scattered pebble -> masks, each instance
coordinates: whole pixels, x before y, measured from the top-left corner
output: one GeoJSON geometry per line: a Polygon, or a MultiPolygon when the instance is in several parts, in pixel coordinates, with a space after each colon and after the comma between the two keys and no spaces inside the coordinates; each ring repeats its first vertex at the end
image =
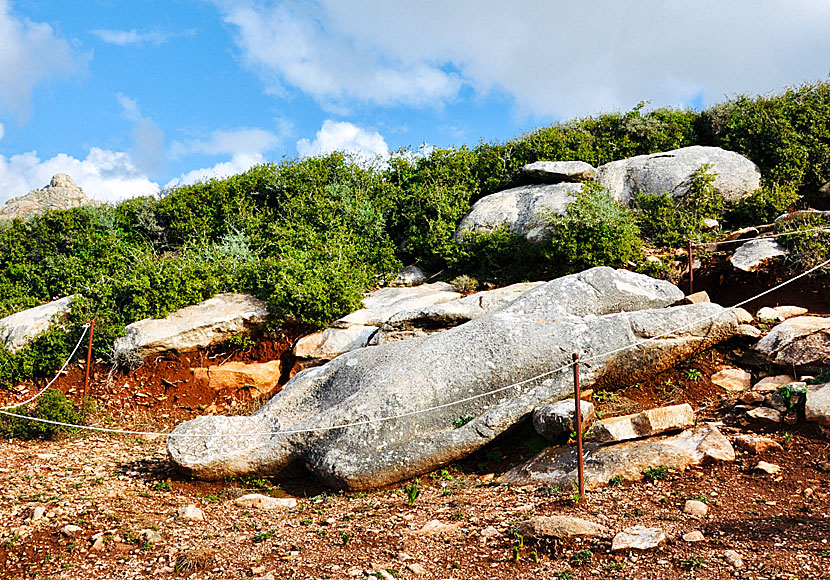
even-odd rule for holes
{"type": "Polygon", "coordinates": [[[704,502],[697,500],[686,500],[683,510],[687,515],[698,518],[703,518],[707,515],[708,511],[708,506],[704,502]]]}
{"type": "Polygon", "coordinates": [[[763,461],[759,461],[757,465],[756,464],[756,469],[764,472],[771,475],[777,474],[781,469],[778,465],[770,463],[763,461]]]}
{"type": "Polygon", "coordinates": [[[178,509],[176,513],[177,517],[180,519],[188,521],[199,521],[204,520],[204,514],[201,509],[194,505],[189,505],[178,509]]]}
{"type": "Polygon", "coordinates": [[[702,532],[698,530],[694,530],[687,533],[682,536],[682,539],[687,542],[697,542],[704,541],[704,536],[702,532]]]}

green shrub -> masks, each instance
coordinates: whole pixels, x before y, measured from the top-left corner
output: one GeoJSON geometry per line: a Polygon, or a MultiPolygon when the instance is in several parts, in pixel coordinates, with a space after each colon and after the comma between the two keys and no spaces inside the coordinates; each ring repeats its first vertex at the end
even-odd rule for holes
{"type": "Polygon", "coordinates": [[[727,215],[729,222],[738,227],[762,224],[770,222],[796,204],[800,196],[794,185],[773,185],[765,185],[751,195],[741,200],[727,215]]]}
{"type": "Polygon", "coordinates": [[[467,272],[480,281],[499,285],[528,280],[537,280],[547,278],[551,272],[550,264],[547,259],[547,245],[531,242],[519,234],[510,233],[505,225],[491,232],[466,232],[462,243],[458,245],[455,257],[448,263],[453,272],[460,271],[467,272]]]}
{"type": "MultiPolygon", "coordinates": [[[[776,229],[776,233],[790,233],[780,237],[776,240],[790,251],[786,259],[793,264],[797,270],[802,271],[814,267],[830,258],[830,218],[805,214],[797,217],[779,222],[776,229]],[[820,231],[809,231],[818,229],[820,231]]],[[[825,272],[830,268],[824,267],[825,272]]]]}
{"type": "Polygon", "coordinates": [[[562,275],[580,271],[596,266],[621,266],[632,260],[637,260],[641,255],[642,247],[638,229],[633,213],[619,205],[600,185],[588,183],[576,194],[576,198],[566,209],[565,216],[552,216],[549,222],[553,233],[549,248],[549,261],[558,274],[562,275]]]}
{"type": "MultiPolygon", "coordinates": [[[[67,399],[63,393],[55,389],[47,389],[35,402],[27,406],[13,408],[9,412],[19,415],[74,425],[85,425],[87,416],[94,410],[94,404],[91,399],[85,399],[80,406],[67,399]]],[[[0,437],[7,439],[26,439],[45,438],[50,439],[62,434],[77,433],[78,429],[74,428],[28,420],[23,418],[0,415],[0,437]]]]}

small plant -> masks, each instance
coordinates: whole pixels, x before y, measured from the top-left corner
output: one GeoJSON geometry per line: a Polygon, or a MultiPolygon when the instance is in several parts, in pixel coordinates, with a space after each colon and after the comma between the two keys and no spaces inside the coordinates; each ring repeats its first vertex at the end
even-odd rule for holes
{"type": "Polygon", "coordinates": [[[256,340],[247,334],[242,333],[234,336],[227,340],[227,345],[229,348],[236,349],[246,352],[248,351],[256,345],[256,340]]]}
{"type": "Polygon", "coordinates": [[[172,486],[169,481],[159,480],[153,485],[152,489],[156,491],[172,491],[172,486]]]}
{"type": "Polygon", "coordinates": [[[695,381],[700,381],[703,375],[701,371],[693,368],[694,369],[688,369],[684,371],[684,374],[688,380],[695,381]]]}
{"type": "Polygon", "coordinates": [[[589,549],[585,549],[578,552],[573,553],[570,558],[570,563],[574,566],[581,566],[592,562],[593,558],[593,554],[589,549]]]}
{"type": "Polygon", "coordinates": [[[549,497],[557,495],[560,492],[560,488],[558,486],[551,484],[545,484],[536,490],[537,495],[545,497],[549,497]]]}
{"type": "Polygon", "coordinates": [[[299,520],[299,525],[303,526],[307,526],[312,524],[314,519],[308,518],[305,519],[299,520]]]}
{"type": "Polygon", "coordinates": [[[612,402],[618,399],[618,394],[602,390],[593,393],[592,397],[595,401],[600,403],[607,402],[612,402]]]}
{"type": "Polygon", "coordinates": [[[537,551],[533,550],[534,551],[531,551],[529,555],[533,562],[537,564],[540,563],[540,558],[537,551]]]}
{"type": "Polygon", "coordinates": [[[608,482],[609,487],[615,487],[621,485],[624,481],[624,480],[623,476],[619,475],[612,477],[608,482]]]}
{"type": "Polygon", "coordinates": [[[778,393],[781,397],[785,405],[788,413],[789,412],[793,411],[795,403],[794,398],[796,395],[805,393],[807,389],[794,387],[790,385],[783,385],[778,389],[778,393]]]}
{"type": "Polygon", "coordinates": [[[340,537],[341,543],[345,546],[349,546],[351,543],[351,535],[345,532],[341,532],[340,537]]]}
{"type": "Polygon", "coordinates": [[[565,580],[569,580],[575,578],[575,573],[571,570],[564,570],[560,571],[556,571],[552,573],[552,577],[558,579],[565,580]]]}
{"type": "Polygon", "coordinates": [[[812,385],[830,383],[830,367],[827,367],[820,370],[815,377],[811,379],[808,383],[812,385]]]}
{"type": "Polygon", "coordinates": [[[460,416],[453,421],[453,425],[456,429],[462,427],[468,423],[473,420],[473,417],[468,415],[460,416]]]}
{"type": "Polygon", "coordinates": [[[454,290],[460,293],[468,293],[473,292],[479,287],[479,283],[476,279],[466,275],[460,275],[451,281],[451,285],[453,286],[454,290]]]}
{"type": "Polygon", "coordinates": [[[464,513],[462,512],[455,512],[450,518],[451,520],[456,521],[462,520],[466,517],[464,513]]]}
{"type": "Polygon", "coordinates": [[[642,472],[646,480],[656,481],[665,479],[669,472],[669,468],[662,466],[660,467],[650,467],[646,469],[642,472]]]}
{"type": "Polygon", "coordinates": [[[520,551],[518,546],[513,546],[511,550],[512,554],[511,556],[511,560],[516,563],[520,562],[521,557],[520,555],[520,551]]]}
{"type": "Polygon", "coordinates": [[[417,482],[413,482],[413,483],[405,487],[405,491],[407,495],[407,499],[408,505],[413,506],[420,494],[420,490],[419,486],[417,482]]]}
{"type": "Polygon", "coordinates": [[[620,571],[624,569],[624,564],[620,562],[614,562],[607,564],[604,566],[604,570],[609,572],[612,571],[620,571]]]}
{"type": "Polygon", "coordinates": [[[696,556],[692,556],[688,558],[680,560],[679,563],[680,566],[689,569],[706,568],[706,560],[700,557],[696,556]]]}
{"type": "Polygon", "coordinates": [[[272,529],[265,532],[255,535],[252,540],[255,543],[261,543],[272,539],[276,537],[276,530],[272,529]]]}

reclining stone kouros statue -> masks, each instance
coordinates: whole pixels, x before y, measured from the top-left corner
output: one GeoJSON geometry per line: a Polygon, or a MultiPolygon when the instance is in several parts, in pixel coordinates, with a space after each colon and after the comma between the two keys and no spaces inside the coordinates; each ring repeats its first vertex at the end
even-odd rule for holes
{"type": "Polygon", "coordinates": [[[349,352],[324,365],[298,373],[262,408],[249,417],[204,416],[182,423],[167,438],[168,457],[180,469],[203,480],[243,475],[274,475],[293,462],[301,461],[324,483],[336,488],[368,489],[393,483],[430,471],[475,451],[529,416],[533,409],[573,395],[572,369],[567,368],[540,378],[535,378],[570,362],[575,351],[582,357],[581,376],[586,388],[599,381],[627,385],[667,368],[735,334],[737,327],[735,313],[712,303],[670,307],[684,296],[673,284],[623,270],[599,267],[541,284],[502,308],[444,332],[349,352]],[[457,404],[452,403],[530,379],[527,383],[457,404]],[[631,349],[616,350],[655,337],[631,349]],[[328,430],[318,429],[345,424],[352,426],[328,430]]]}

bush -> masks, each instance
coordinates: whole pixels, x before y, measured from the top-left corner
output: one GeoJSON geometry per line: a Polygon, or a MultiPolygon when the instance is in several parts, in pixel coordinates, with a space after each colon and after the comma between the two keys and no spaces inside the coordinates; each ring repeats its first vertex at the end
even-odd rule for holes
{"type": "Polygon", "coordinates": [[[589,183],[576,195],[576,199],[567,207],[565,216],[551,216],[550,223],[553,233],[548,256],[552,268],[560,275],[581,271],[596,266],[622,266],[633,260],[639,259],[642,251],[642,245],[633,213],[620,205],[599,185],[589,183]]]}
{"type": "MultiPolygon", "coordinates": [[[[27,407],[12,408],[10,412],[20,415],[74,425],[85,425],[87,416],[94,410],[94,405],[91,399],[87,399],[79,406],[67,399],[63,393],[55,389],[47,389],[35,402],[27,407]]],[[[0,437],[7,439],[21,439],[25,440],[39,438],[51,439],[69,433],[77,433],[78,429],[34,421],[6,415],[0,415],[0,437]]]]}
{"type": "Polygon", "coordinates": [[[652,242],[660,246],[678,246],[690,239],[699,239],[704,229],[703,222],[704,218],[719,218],[723,207],[723,200],[714,190],[715,175],[707,163],[692,173],[689,191],[682,198],[676,199],[669,193],[658,195],[638,194],[635,198],[635,206],[639,210],[637,222],[644,236],[652,242]]]}
{"type": "Polygon", "coordinates": [[[792,207],[799,199],[799,195],[794,185],[781,185],[773,184],[764,186],[746,198],[742,199],[727,215],[729,222],[738,227],[768,223],[792,207]]]}
{"type": "MultiPolygon", "coordinates": [[[[787,258],[798,270],[802,271],[814,267],[830,258],[830,218],[805,214],[797,217],[779,222],[775,233],[794,232],[790,235],[779,237],[777,241],[789,250],[787,258]],[[825,231],[807,231],[821,228],[825,231]]],[[[830,270],[825,266],[824,271],[830,270]]]]}

